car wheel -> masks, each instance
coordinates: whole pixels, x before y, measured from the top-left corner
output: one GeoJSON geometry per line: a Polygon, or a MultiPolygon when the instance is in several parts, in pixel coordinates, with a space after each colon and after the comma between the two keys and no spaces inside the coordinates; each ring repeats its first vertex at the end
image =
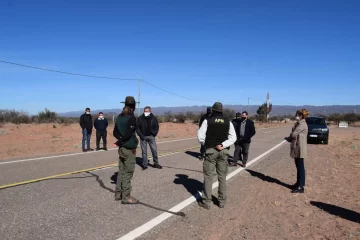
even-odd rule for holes
{"type": "Polygon", "coordinates": [[[322,142],[326,145],[328,145],[328,139],[327,139],[322,142]]]}

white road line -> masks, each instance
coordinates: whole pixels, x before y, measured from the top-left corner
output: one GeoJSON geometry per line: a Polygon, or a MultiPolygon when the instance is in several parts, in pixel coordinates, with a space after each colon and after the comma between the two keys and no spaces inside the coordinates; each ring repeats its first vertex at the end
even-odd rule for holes
{"type": "MultiPolygon", "coordinates": [[[[4,162],[0,162],[0,165],[6,164],[17,163],[23,162],[40,160],[57,158],[62,157],[74,156],[79,155],[88,154],[92,154],[102,152],[104,151],[95,151],[93,152],[87,152],[75,153],[59,155],[43,157],[27,159],[11,161],[4,162]]],[[[174,142],[190,140],[195,139],[197,138],[183,138],[185,139],[180,139],[174,140],[157,142],[157,144],[169,143],[174,142]]],[[[119,149],[117,148],[110,148],[109,151],[119,149]]]]}
{"type": "MultiPolygon", "coordinates": [[[[153,228],[164,221],[174,215],[166,212],[159,215],[158,216],[139,227],[130,232],[118,239],[116,240],[131,240],[136,238],[139,237],[153,228]]],[[[193,203],[197,200],[196,197],[192,196],[187,199],[170,209],[168,211],[174,212],[178,212],[193,203]]],[[[287,141],[283,141],[278,144],[272,148],[247,163],[247,166],[250,166],[261,159],[265,156],[278,148],[286,142],[287,141]]],[[[230,179],[241,172],[241,171],[246,170],[243,168],[239,168],[229,173],[226,179],[228,180],[230,179]]],[[[218,184],[218,181],[213,184],[212,189],[213,189],[217,188],[219,183],[218,184]]],[[[199,196],[201,195],[199,192],[199,196]]]]}

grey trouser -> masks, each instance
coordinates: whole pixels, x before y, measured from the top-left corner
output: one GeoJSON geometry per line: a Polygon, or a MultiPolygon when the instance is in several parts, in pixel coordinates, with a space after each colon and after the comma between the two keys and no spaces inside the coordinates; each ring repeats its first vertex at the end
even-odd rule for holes
{"type": "Polygon", "coordinates": [[[235,163],[239,161],[239,160],[242,161],[243,164],[246,164],[248,159],[250,143],[235,142],[235,150],[233,160],[235,163]]]}
{"type": "Polygon", "coordinates": [[[218,192],[218,199],[220,203],[225,204],[226,200],[226,177],[228,165],[227,161],[229,153],[229,149],[225,149],[221,151],[216,151],[218,150],[209,147],[206,151],[205,159],[203,164],[204,180],[204,194],[203,198],[206,204],[209,204],[212,200],[212,187],[214,175],[217,174],[219,183],[218,192]]]}
{"type": "Polygon", "coordinates": [[[152,156],[154,163],[158,163],[157,145],[156,144],[155,137],[151,136],[144,136],[146,137],[142,140],[140,140],[140,142],[142,153],[143,166],[146,167],[148,166],[148,162],[147,149],[147,144],[149,144],[150,149],[152,153],[152,156]]]}

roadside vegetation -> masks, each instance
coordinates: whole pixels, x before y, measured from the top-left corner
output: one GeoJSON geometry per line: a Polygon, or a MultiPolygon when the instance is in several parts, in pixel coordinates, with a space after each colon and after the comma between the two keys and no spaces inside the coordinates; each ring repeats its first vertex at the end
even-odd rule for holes
{"type": "MultiPolygon", "coordinates": [[[[7,109],[0,109],[0,125],[7,123],[21,124],[40,123],[55,123],[68,125],[74,123],[78,123],[79,119],[78,117],[61,117],[55,112],[48,109],[39,112],[35,115],[29,115],[27,112],[23,111],[7,109]]],[[[156,115],[160,123],[170,122],[177,123],[191,123],[198,124],[201,116],[203,113],[195,113],[190,111],[183,113],[173,113],[170,110],[162,115],[156,115]]],[[[342,114],[336,113],[331,115],[313,114],[316,116],[324,117],[327,122],[337,124],[341,121],[346,121],[350,125],[356,125],[360,120],[360,114],[350,113],[342,114]]],[[[259,108],[256,115],[250,116],[250,119],[259,122],[266,122],[266,104],[262,104],[259,108]]],[[[269,117],[268,122],[285,122],[294,120],[294,115],[284,115],[282,116],[273,116],[269,117]]],[[[224,116],[232,120],[235,116],[235,110],[225,108],[223,112],[224,116]]],[[[110,121],[111,121],[116,114],[114,113],[105,113],[110,121]]],[[[268,114],[272,109],[272,104],[270,107],[268,114]]],[[[93,115],[93,119],[98,116],[93,115]]]]}

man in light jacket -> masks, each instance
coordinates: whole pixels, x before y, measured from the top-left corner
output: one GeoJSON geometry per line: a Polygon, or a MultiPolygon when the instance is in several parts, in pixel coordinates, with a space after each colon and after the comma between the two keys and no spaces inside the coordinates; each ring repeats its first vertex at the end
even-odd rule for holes
{"type": "Polygon", "coordinates": [[[212,191],[213,177],[217,172],[218,176],[219,186],[218,190],[219,208],[224,208],[226,201],[226,185],[227,161],[229,154],[229,148],[236,140],[236,135],[233,124],[222,114],[223,110],[223,104],[217,101],[212,108],[212,113],[210,117],[204,120],[198,132],[198,139],[200,143],[205,145],[206,150],[205,159],[203,164],[204,178],[204,200],[198,205],[208,210],[210,209],[210,204],[212,200],[212,191]]]}

